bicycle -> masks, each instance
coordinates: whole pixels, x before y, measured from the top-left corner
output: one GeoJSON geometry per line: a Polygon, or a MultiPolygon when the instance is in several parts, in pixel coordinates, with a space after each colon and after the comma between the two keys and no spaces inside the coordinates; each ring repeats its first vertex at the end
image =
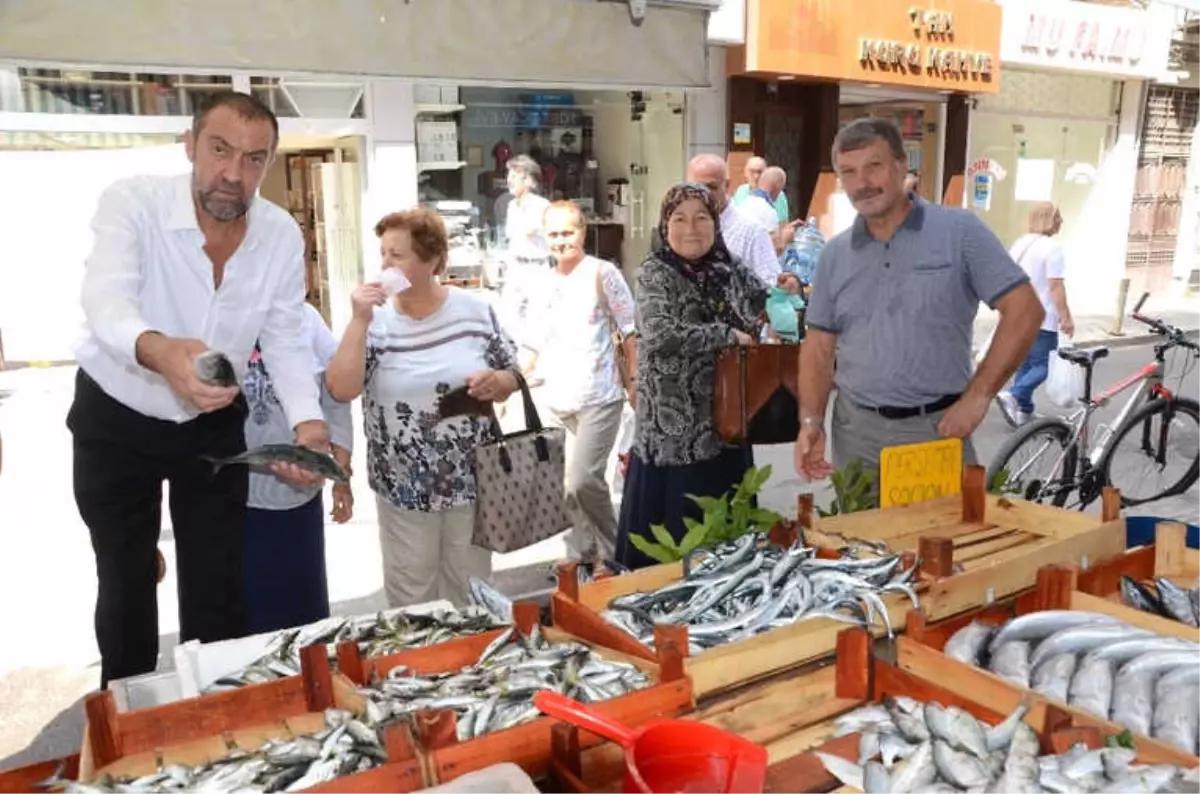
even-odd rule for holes
{"type": "MultiPolygon", "coordinates": [[[[1154,361],[1092,398],[1092,380],[1095,363],[1109,355],[1109,347],[1057,350],[1059,357],[1084,369],[1084,392],[1079,407],[1065,417],[1042,417],[1026,423],[999,449],[986,475],[991,488],[1036,502],[1049,502],[1058,507],[1067,507],[1073,493],[1077,500],[1069,506],[1083,510],[1098,498],[1106,485],[1120,488],[1122,506],[1133,506],[1184,493],[1200,478],[1200,447],[1193,441],[1186,450],[1173,451],[1168,443],[1168,432],[1194,440],[1200,433],[1200,402],[1174,394],[1164,385],[1167,352],[1177,349],[1190,351],[1189,360],[1200,358],[1200,346],[1187,339],[1183,330],[1139,314],[1150,293],[1143,294],[1131,316],[1165,340],[1154,345],[1154,361]],[[1186,464],[1189,451],[1193,457],[1180,478],[1156,495],[1137,497],[1132,486],[1122,487],[1118,477],[1136,457],[1146,460],[1160,472],[1181,457],[1186,464]],[[1094,446],[1091,442],[1091,417],[1121,393],[1136,387],[1111,427],[1102,424],[1094,446]],[[1029,472],[1036,463],[1053,458],[1053,464],[1044,476],[1034,476],[1029,472]],[[1122,442],[1132,436],[1134,451],[1117,458],[1122,442]],[[1033,453],[1027,463],[1020,464],[1017,454],[1028,450],[1033,453]]],[[[1186,362],[1179,382],[1191,368],[1186,362]]]]}

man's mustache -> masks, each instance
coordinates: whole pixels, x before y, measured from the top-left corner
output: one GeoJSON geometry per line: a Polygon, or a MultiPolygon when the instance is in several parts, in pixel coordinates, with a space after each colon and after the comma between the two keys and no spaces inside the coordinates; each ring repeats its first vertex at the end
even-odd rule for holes
{"type": "Polygon", "coordinates": [[[857,201],[867,200],[883,193],[882,189],[863,189],[854,194],[853,199],[857,201]]]}

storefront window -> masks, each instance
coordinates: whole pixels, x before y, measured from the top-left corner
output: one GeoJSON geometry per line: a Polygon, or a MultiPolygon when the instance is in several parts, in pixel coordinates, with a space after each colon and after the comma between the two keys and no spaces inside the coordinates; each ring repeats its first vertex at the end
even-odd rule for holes
{"type": "Polygon", "coordinates": [[[1028,211],[1038,202],[1050,201],[1058,206],[1063,219],[1061,235],[1068,266],[1087,258],[1090,244],[1086,218],[1096,215],[1090,205],[1099,195],[1097,187],[1104,155],[1113,132],[1113,125],[1100,121],[1068,120],[1019,115],[979,114],[972,121],[971,161],[968,167],[966,194],[968,206],[986,222],[1007,247],[1026,232],[1028,211]]]}
{"type": "Polygon", "coordinates": [[[6,70],[0,92],[0,110],[10,112],[28,112],[61,114],[167,116],[190,115],[196,105],[209,93],[233,88],[231,77],[204,75],[163,75],[148,73],[101,72],[63,69],[29,69],[6,70]]]}

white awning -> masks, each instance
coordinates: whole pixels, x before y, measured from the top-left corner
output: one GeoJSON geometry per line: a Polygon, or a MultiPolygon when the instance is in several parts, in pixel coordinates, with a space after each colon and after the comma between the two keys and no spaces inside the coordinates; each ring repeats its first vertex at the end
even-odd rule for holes
{"type": "Polygon", "coordinates": [[[257,74],[311,73],[402,77],[422,81],[661,88],[705,87],[709,84],[706,62],[707,2],[649,6],[635,25],[628,3],[591,0],[280,0],[114,0],[83,4],[75,0],[4,0],[0,5],[0,59],[29,64],[73,64],[124,71],[251,71],[257,74]]]}

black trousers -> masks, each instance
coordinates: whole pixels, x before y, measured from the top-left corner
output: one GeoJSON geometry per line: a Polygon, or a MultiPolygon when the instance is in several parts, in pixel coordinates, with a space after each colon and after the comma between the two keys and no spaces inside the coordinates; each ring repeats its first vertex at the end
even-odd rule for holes
{"type": "Polygon", "coordinates": [[[159,639],[156,587],[156,552],[161,526],[162,482],[169,482],[169,505],[177,552],[180,643],[193,639],[208,642],[244,636],[247,624],[242,579],[242,539],[246,516],[249,472],[245,466],[226,467],[216,476],[201,455],[226,456],[244,451],[245,400],[182,424],[146,417],[110,397],[81,369],[77,375],[75,397],[66,422],[73,435],[73,473],[76,504],[89,530],[97,564],[98,592],[95,614],[95,631],[102,659],[101,688],[111,681],[155,670],[159,639]]]}

